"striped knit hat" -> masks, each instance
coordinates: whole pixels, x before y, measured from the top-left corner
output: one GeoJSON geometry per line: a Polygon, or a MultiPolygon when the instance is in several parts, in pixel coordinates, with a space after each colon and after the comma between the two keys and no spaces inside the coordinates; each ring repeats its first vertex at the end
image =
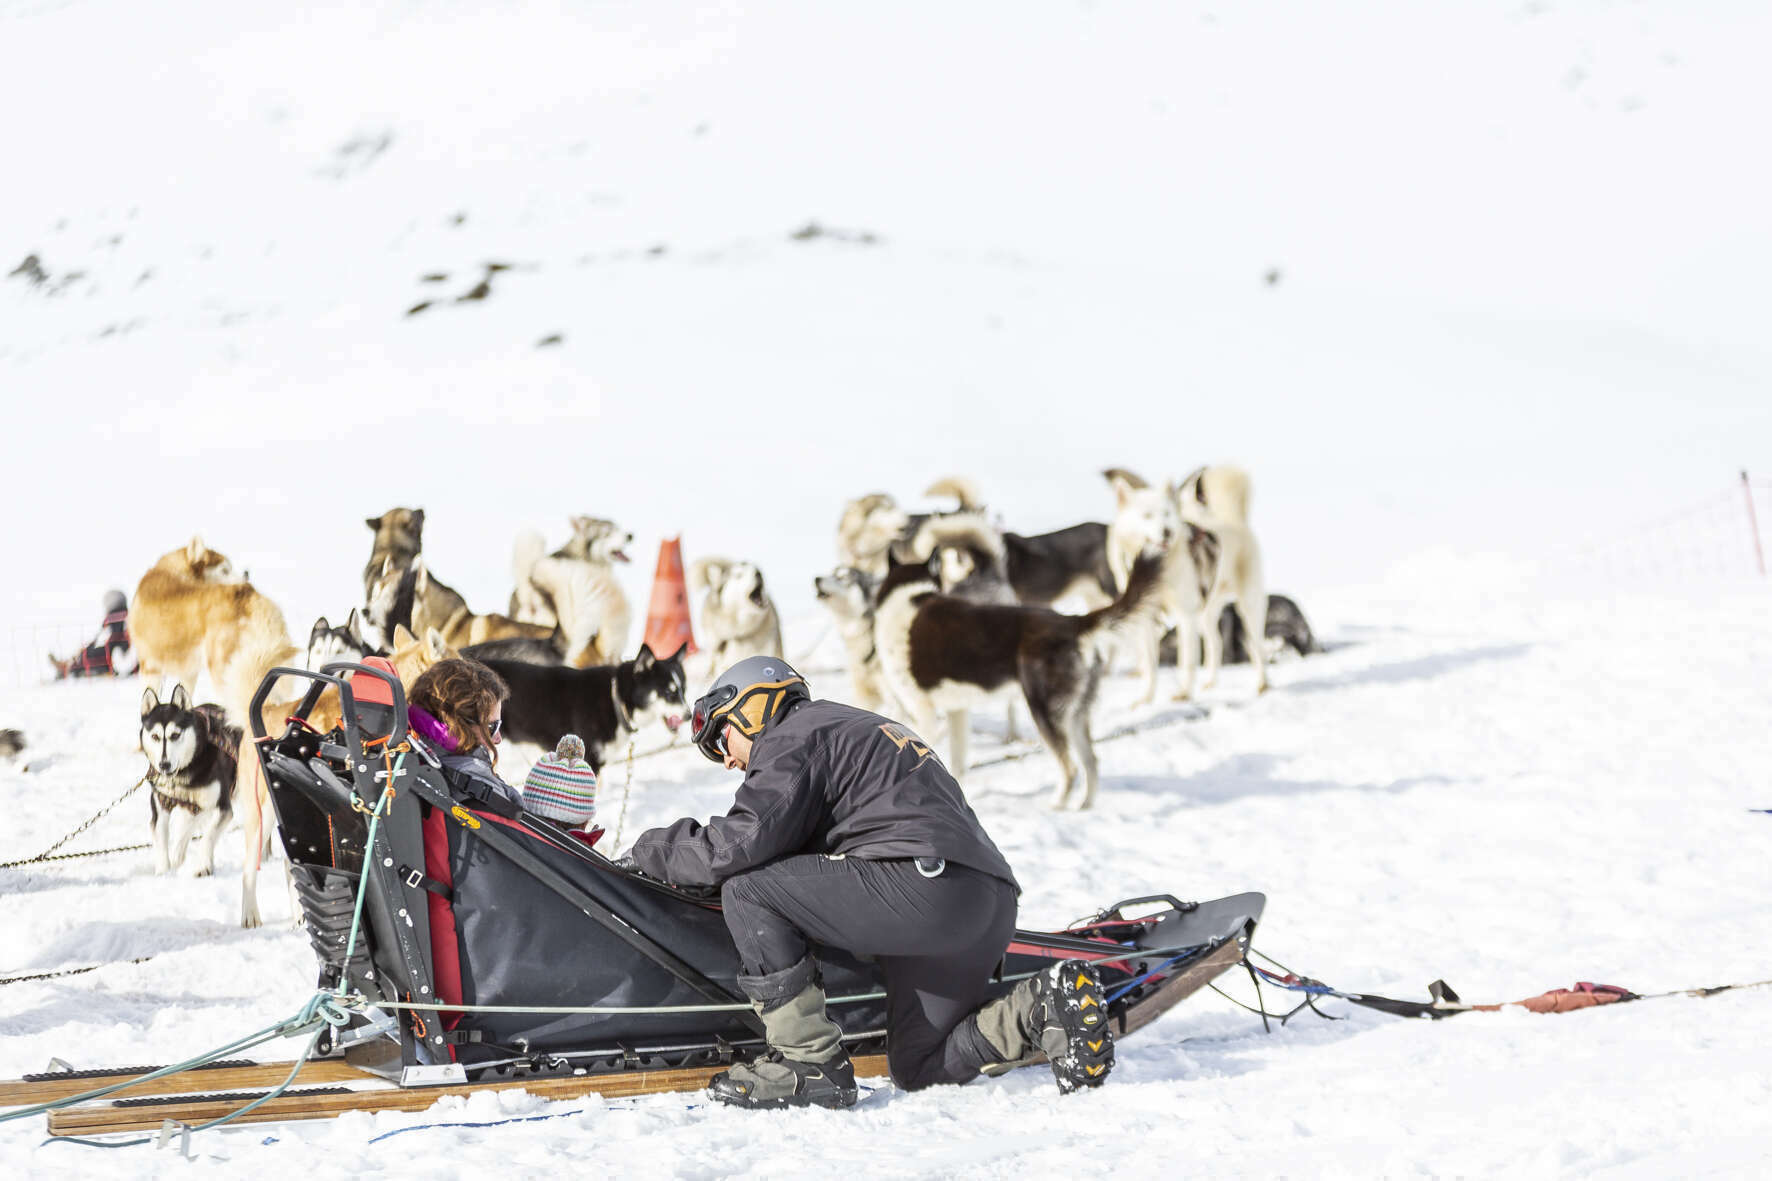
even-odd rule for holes
{"type": "Polygon", "coordinates": [[[543,756],[530,770],[523,786],[525,808],[537,815],[571,826],[583,826],[595,817],[597,774],[584,759],[585,749],[582,740],[575,735],[567,734],[561,738],[554,754],[543,756]]]}

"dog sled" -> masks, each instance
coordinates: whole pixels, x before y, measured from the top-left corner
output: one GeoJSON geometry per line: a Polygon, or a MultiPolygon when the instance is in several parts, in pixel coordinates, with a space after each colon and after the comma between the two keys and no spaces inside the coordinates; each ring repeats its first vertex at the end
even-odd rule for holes
{"type": "MultiPolygon", "coordinates": [[[[763,1045],[761,1023],[737,987],[738,959],[715,897],[684,890],[624,871],[573,833],[509,805],[454,794],[423,740],[408,732],[405,696],[390,665],[373,659],[310,671],[279,667],[259,687],[248,712],[306,929],[318,962],[318,986],[348,1018],[325,1028],[302,1063],[208,1062],[49,1111],[49,1132],[64,1136],[151,1130],[235,1117],[244,1122],[319,1118],[363,1110],[424,1110],[442,1096],[516,1088],[551,1098],[693,1090],[763,1045]],[[261,708],[282,676],[312,682],[282,734],[267,734],[261,708]],[[340,699],[341,724],[323,735],[304,722],[328,689],[340,699]]],[[[1119,901],[1064,931],[1017,931],[997,974],[1003,990],[1063,957],[1091,960],[1101,973],[1115,1035],[1129,1036],[1243,960],[1266,900],[1247,892],[1197,904],[1163,894],[1119,901]]],[[[835,949],[818,949],[829,1003],[861,1077],[885,1074],[885,997],[872,965],[835,949]]],[[[0,1107],[54,1103],[151,1073],[152,1066],[96,1071],[66,1068],[0,1084],[0,1107]]]]}

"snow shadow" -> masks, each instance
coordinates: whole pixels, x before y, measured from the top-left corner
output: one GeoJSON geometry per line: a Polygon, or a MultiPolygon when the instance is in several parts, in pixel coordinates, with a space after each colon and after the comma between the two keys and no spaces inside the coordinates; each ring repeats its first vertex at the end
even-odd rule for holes
{"type": "Polygon", "coordinates": [[[1273,754],[1255,753],[1234,755],[1203,771],[1182,777],[1103,777],[1101,791],[1104,798],[1119,794],[1140,794],[1161,798],[1175,804],[1217,804],[1261,795],[1287,796],[1326,791],[1349,791],[1397,794],[1416,787],[1449,785],[1455,780],[1443,775],[1419,775],[1393,780],[1387,783],[1359,783],[1329,780],[1293,780],[1276,777],[1275,771],[1283,760],[1273,754]]]}
{"type": "Polygon", "coordinates": [[[1532,649],[1531,643],[1487,646],[1428,656],[1351,671],[1343,675],[1329,676],[1289,683],[1279,687],[1286,695],[1337,690],[1360,684],[1392,684],[1432,679],[1467,666],[1486,662],[1518,659],[1532,649]]]}
{"type": "Polygon", "coordinates": [[[80,889],[95,886],[119,886],[134,879],[149,876],[145,868],[138,871],[75,878],[57,874],[49,869],[34,871],[27,868],[0,871],[0,896],[10,897],[27,894],[80,889]]]}
{"type": "Polygon", "coordinates": [[[89,922],[66,932],[21,966],[19,970],[47,970],[93,963],[108,963],[180,951],[190,947],[214,945],[237,933],[240,927],[218,921],[174,918],[89,922]]]}

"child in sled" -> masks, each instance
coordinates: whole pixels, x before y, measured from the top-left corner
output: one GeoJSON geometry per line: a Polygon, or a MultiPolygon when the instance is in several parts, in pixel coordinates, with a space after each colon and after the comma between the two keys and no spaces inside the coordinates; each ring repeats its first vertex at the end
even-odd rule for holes
{"type": "Polygon", "coordinates": [[[52,654],[49,658],[56,671],[56,678],[96,676],[128,676],[136,672],[137,662],[127,628],[127,598],[121,590],[110,590],[104,595],[103,606],[105,614],[97,635],[83,651],[65,660],[59,659],[52,654]]]}
{"type": "Polygon", "coordinates": [[[593,825],[596,813],[597,774],[584,758],[585,752],[583,741],[576,735],[568,734],[561,737],[554,753],[543,756],[531,769],[524,783],[523,794],[526,810],[534,815],[555,821],[576,837],[593,846],[604,830],[593,825]]]}

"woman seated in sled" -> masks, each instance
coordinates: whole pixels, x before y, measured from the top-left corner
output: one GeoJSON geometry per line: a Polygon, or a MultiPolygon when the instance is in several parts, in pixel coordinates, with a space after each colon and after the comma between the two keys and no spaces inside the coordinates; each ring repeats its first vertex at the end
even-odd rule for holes
{"type": "Polygon", "coordinates": [[[453,658],[438,661],[416,679],[407,693],[410,730],[436,751],[451,791],[492,807],[498,813],[513,815],[523,807],[522,795],[496,774],[497,746],[501,740],[503,704],[510,692],[498,674],[475,660],[453,658]]]}

